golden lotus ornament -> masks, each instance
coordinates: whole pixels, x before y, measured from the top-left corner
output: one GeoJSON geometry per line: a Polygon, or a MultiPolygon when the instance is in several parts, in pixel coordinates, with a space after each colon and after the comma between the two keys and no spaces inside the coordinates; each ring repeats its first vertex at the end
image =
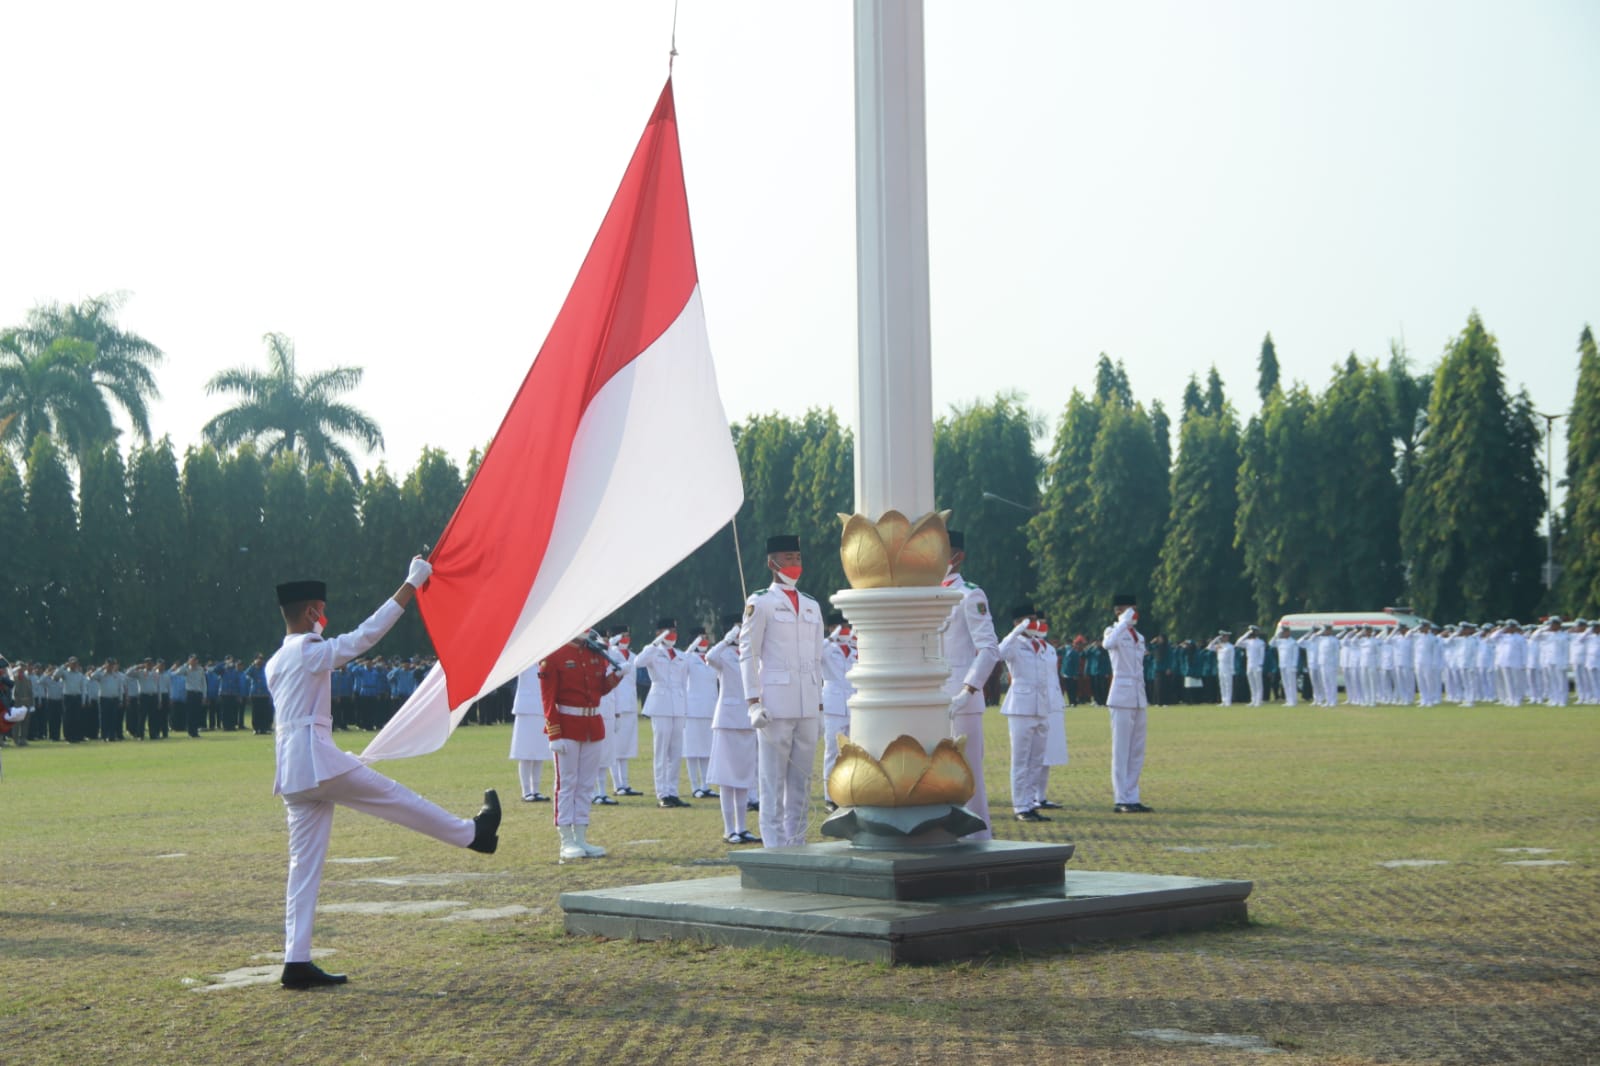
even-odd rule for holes
{"type": "Polygon", "coordinates": [[[950,511],[930,512],[913,521],[896,510],[888,510],[875,523],[862,514],[838,515],[843,523],[840,552],[844,573],[853,589],[938,586],[947,574],[951,552],[946,524],[950,511]]]}
{"type": "Polygon", "coordinates": [[[941,739],[931,753],[926,752],[920,742],[908,735],[901,735],[888,744],[881,759],[875,759],[862,747],[840,734],[838,758],[827,780],[829,795],[841,807],[901,807],[946,804],[961,806],[975,794],[975,779],[963,756],[967,737],[941,739]]]}

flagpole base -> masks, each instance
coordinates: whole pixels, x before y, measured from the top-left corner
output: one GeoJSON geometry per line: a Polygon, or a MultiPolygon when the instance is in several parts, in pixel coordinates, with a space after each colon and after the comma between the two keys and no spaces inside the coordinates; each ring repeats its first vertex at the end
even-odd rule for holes
{"type": "Polygon", "coordinates": [[[889,807],[869,806],[843,807],[833,813],[821,826],[821,835],[850,841],[853,847],[869,850],[933,849],[958,845],[961,837],[985,829],[987,823],[965,807],[946,804],[920,806],[889,807]]]}

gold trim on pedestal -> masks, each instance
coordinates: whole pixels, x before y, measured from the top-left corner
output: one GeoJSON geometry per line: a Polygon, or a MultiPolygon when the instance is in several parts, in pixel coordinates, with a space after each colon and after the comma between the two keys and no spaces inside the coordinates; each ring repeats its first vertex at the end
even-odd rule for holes
{"type": "Polygon", "coordinates": [[[839,756],[827,780],[830,798],[841,806],[909,807],[947,803],[958,806],[970,799],[975,791],[975,779],[964,757],[966,737],[940,739],[930,756],[912,736],[903,735],[890,742],[879,760],[844,735],[838,736],[839,756]]]}
{"type": "Polygon", "coordinates": [[[947,574],[951,552],[946,521],[951,511],[929,512],[913,522],[896,510],[889,510],[875,523],[862,514],[838,515],[843,523],[840,553],[844,572],[852,588],[919,587],[939,585],[947,574]]]}

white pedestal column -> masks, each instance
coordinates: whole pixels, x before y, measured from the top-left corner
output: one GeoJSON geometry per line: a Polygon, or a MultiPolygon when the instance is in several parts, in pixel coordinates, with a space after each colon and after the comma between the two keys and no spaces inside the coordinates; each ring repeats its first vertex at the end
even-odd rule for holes
{"type": "Polygon", "coordinates": [[[847,589],[833,594],[832,601],[848,620],[857,636],[859,657],[849,676],[857,692],[850,700],[852,740],[878,758],[887,744],[903,734],[914,737],[928,751],[949,735],[947,709],[951,698],[942,691],[950,669],[943,656],[940,632],[962,593],[949,588],[920,588],[847,589]]]}

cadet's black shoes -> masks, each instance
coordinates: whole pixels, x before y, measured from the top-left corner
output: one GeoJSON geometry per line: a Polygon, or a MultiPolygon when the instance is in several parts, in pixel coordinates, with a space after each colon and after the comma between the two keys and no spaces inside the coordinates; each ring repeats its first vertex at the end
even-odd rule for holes
{"type": "Polygon", "coordinates": [[[473,819],[475,830],[473,839],[468,845],[468,849],[487,854],[495,853],[498,845],[497,833],[502,817],[500,804],[495,789],[485,790],[483,807],[473,819]]]}
{"type": "Polygon", "coordinates": [[[349,980],[345,974],[331,974],[322,970],[312,962],[285,962],[281,978],[281,985],[286,989],[300,990],[323,986],[343,984],[349,980]]]}

